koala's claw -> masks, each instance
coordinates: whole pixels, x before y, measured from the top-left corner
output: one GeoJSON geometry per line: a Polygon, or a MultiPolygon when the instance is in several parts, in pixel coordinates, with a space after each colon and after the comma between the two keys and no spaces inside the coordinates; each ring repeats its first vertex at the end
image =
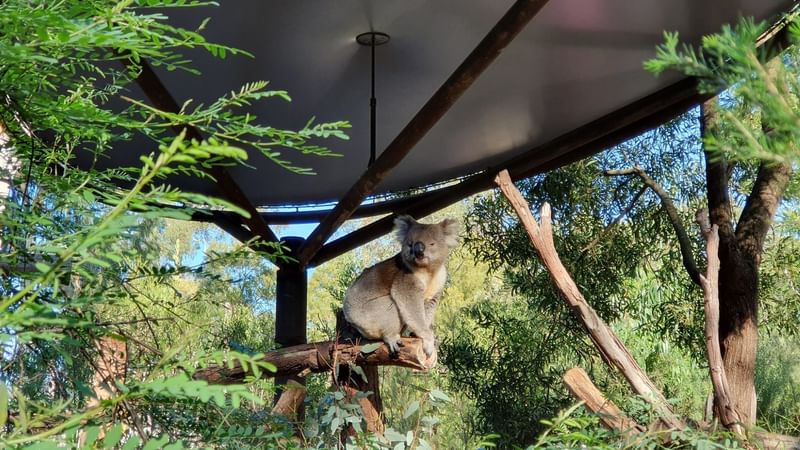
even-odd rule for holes
{"type": "Polygon", "coordinates": [[[404,346],[400,341],[399,339],[394,339],[392,340],[386,340],[385,342],[389,348],[390,354],[390,356],[395,357],[398,355],[399,349],[400,348],[404,346]]]}

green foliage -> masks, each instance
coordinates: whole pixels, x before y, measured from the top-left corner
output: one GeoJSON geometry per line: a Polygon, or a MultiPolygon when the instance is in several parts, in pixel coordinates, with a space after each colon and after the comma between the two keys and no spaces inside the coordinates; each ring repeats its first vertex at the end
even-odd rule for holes
{"type": "Polygon", "coordinates": [[[186,102],[178,113],[162,111],[127,97],[123,97],[135,106],[134,110],[145,120],[150,122],[158,118],[161,122],[147,130],[156,137],[164,132],[170,133],[172,127],[178,125],[191,125],[205,133],[235,144],[256,149],[279,166],[299,174],[314,175],[313,171],[307,168],[296,166],[281,156],[280,148],[287,148],[306,154],[321,156],[340,156],[326,148],[309,142],[314,139],[334,137],[347,140],[347,136],[342,130],[350,127],[348,122],[342,122],[315,124],[312,119],[299,131],[284,130],[257,124],[255,116],[249,113],[234,113],[235,108],[240,108],[266,98],[277,97],[286,101],[292,100],[285,91],[266,91],[267,82],[260,81],[246,84],[237,92],[232,92],[221,97],[210,106],[199,105],[190,111],[186,102]]]}
{"type": "MultiPolygon", "coordinates": [[[[698,115],[696,109],[671,123],[582,162],[516,183],[534,210],[546,200],[553,206],[555,244],[560,257],[590,304],[615,328],[641,365],[682,414],[700,420],[709,388],[703,337],[702,293],[687,276],[671,222],[662,207],[662,200],[635,175],[612,176],[614,170],[637,167],[655,180],[671,199],[678,211],[679,225],[688,231],[690,255],[702,267],[704,245],[698,230],[692,226],[695,212],[706,205],[698,115]]],[[[604,366],[558,294],[504,197],[494,193],[478,198],[466,218],[467,227],[466,244],[476,259],[484,260],[503,280],[505,289],[484,289],[485,297],[463,310],[450,338],[444,342],[442,361],[450,368],[452,385],[476,402],[479,432],[500,434],[498,445],[528,445],[542,428],[540,421],[572,401],[559,382],[565,370],[576,364],[586,368],[603,391],[632,414],[636,408],[626,384],[604,366]]],[[[797,234],[791,230],[792,222],[779,215],[776,228],[768,238],[761,269],[760,298],[764,300],[764,332],[795,333],[800,299],[795,288],[796,280],[797,234]]],[[[757,166],[751,162],[730,163],[734,208],[740,211],[753,184],[757,166]]],[[[752,129],[760,129],[760,117],[744,114],[737,104],[723,107],[747,122],[752,129]]],[[[728,129],[719,139],[737,139],[728,129]]],[[[789,205],[797,198],[787,192],[789,205]]]]}
{"type": "MultiPolygon", "coordinates": [[[[701,48],[697,50],[687,45],[680,45],[678,33],[665,32],[665,43],[658,47],[657,56],[645,63],[645,68],[657,74],[669,70],[675,70],[699,78],[701,91],[715,94],[733,85],[734,99],[744,110],[757,111],[767,128],[754,130],[746,117],[737,113],[735,108],[725,108],[721,114],[722,120],[729,126],[740,145],[731,145],[733,141],[708,138],[709,147],[744,160],[755,159],[784,163],[798,163],[800,154],[797,144],[799,137],[797,124],[800,119],[796,97],[800,83],[796,75],[797,55],[795,48],[782,55],[776,55],[775,45],[754,45],[771,32],[766,23],[756,23],[751,19],[743,18],[734,26],[726,26],[718,33],[704,37],[701,48]]],[[[792,11],[784,20],[788,31],[786,34],[790,45],[796,44],[800,38],[800,27],[797,22],[797,11],[792,11]]]]}
{"type": "Polygon", "coordinates": [[[281,257],[278,246],[259,246],[259,253],[229,242],[196,244],[215,233],[208,226],[183,227],[165,219],[185,219],[198,209],[212,208],[247,215],[228,201],[182,191],[168,183],[173,175],[207,178],[211,169],[246,163],[246,148],[254,148],[282,167],[301,173],[312,173],[281,155],[282,149],[320,156],[335,155],[319,144],[326,138],[346,139],[347,122],[309,123],[299,130],[275,129],[240,110],[257,101],[290,100],[286,92],[267,90],[267,82],[255,81],[206,105],[184,104],[178,113],[163,112],[131,99],[123,109],[111,105],[133,83],[145,59],[153,66],[196,73],[181,51],[198,47],[218,57],[249,57],[246,52],[205,41],[201,34],[205,21],[192,31],[175,27],[168,23],[169,8],[214,6],[214,2],[178,0],[116,1],[8,1],[0,3],[0,142],[12,159],[3,162],[3,178],[11,180],[11,196],[0,204],[2,237],[0,297],[0,342],[3,354],[0,395],[0,446],[7,448],[103,448],[121,444],[122,448],[179,448],[212,445],[218,448],[270,447],[288,438],[289,428],[265,418],[262,409],[273,393],[271,381],[218,387],[190,378],[195,369],[213,363],[238,364],[257,374],[275,369],[254,355],[272,348],[274,282],[268,261],[281,257]],[[74,168],[77,153],[101,162],[116,144],[140,134],[149,138],[153,152],[140,157],[141,166],[102,170],[102,164],[74,168]],[[201,142],[172,134],[172,126],[193,125],[209,137],[201,142]],[[104,382],[100,375],[107,360],[120,358],[124,373],[104,382]],[[106,347],[104,342],[118,342],[128,353],[106,347]]]}
{"type": "Polygon", "coordinates": [[[703,432],[690,429],[682,431],[633,433],[622,435],[600,427],[598,417],[580,411],[582,404],[577,404],[559,413],[555,418],[541,421],[547,428],[528,450],[588,448],[603,450],[622,449],[730,449],[743,448],[731,433],[703,432]]]}
{"type": "Polygon", "coordinates": [[[771,431],[794,436],[800,435],[800,351],[797,344],[799,339],[795,336],[791,338],[772,336],[761,339],[757,356],[756,383],[760,424],[771,431]]]}
{"type": "MultiPolygon", "coordinates": [[[[8,0],[0,4],[0,119],[3,147],[13,150],[17,162],[4,168],[13,180],[12,196],[1,205],[0,312],[0,444],[5,448],[331,448],[340,446],[342,430],[353,429],[344,448],[455,448],[532,445],[536,448],[662,448],[658,434],[624,437],[602,430],[594,416],[557,411],[573,402],[559,383],[564,370],[576,364],[586,366],[603,389],[632,416],[644,420],[648,413],[604,367],[559,297],[504,200],[496,195],[480,196],[465,214],[467,250],[456,250],[449,263],[450,280],[436,318],[442,370],[424,375],[396,369],[381,369],[388,430],[383,438],[366,433],[361,408],[343,393],[330,389],[326,376],[309,377],[306,423],[292,424],[272,416],[266,408],[275,391],[271,381],[251,380],[244,384],[216,386],[191,378],[196,368],[236,364],[257,374],[275,369],[256,355],[274,347],[274,268],[267,262],[281,256],[276,246],[252,249],[235,244],[210,227],[180,222],[202,206],[247,214],[230,202],[181,191],[167,183],[171,174],[208,178],[208,169],[244,163],[250,148],[287,170],[311,175],[281,152],[336,156],[318,143],[325,138],[346,139],[347,122],[309,123],[300,130],[274,129],[243,110],[256,101],[290,101],[288,94],[257,80],[206,105],[183,104],[179,112],[163,112],[130,98],[121,112],[108,106],[134,81],[143,59],[160,68],[195,72],[181,50],[199,47],[220,58],[247,53],[203,40],[203,22],[194,31],[172,27],[166,19],[170,8],[213,6],[213,2],[184,0],[56,1],[8,0]],[[98,163],[118,143],[136,135],[150,137],[154,152],[141,158],[141,167],[75,170],[77,152],[93,152],[98,163]],[[103,384],[96,379],[106,337],[127,344],[126,378],[103,384]],[[209,138],[202,142],[171,134],[173,126],[193,125],[209,138]]],[[[700,293],[684,274],[672,227],[655,196],[634,177],[606,177],[606,170],[640,166],[667,190],[687,227],[697,207],[704,204],[696,112],[592,159],[519,183],[534,208],[546,200],[554,207],[557,249],[591,304],[610,322],[681,413],[695,416],[708,388],[701,360],[700,293]]],[[[678,49],[677,35],[669,35],[651,70],[678,68],[702,78],[708,90],[736,80],[736,88],[721,108],[727,125],[712,144],[727,154],[796,162],[795,132],[796,57],[787,53],[780,68],[763,63],[764,54],[738,46],[761,32],[762,27],[747,21],[705,41],[703,53],[678,49]]],[[[766,330],[791,335],[761,353],[758,388],[765,425],[778,431],[797,432],[796,356],[798,263],[798,215],[786,208],[765,252],[760,285],[766,330]]],[[[397,244],[389,237],[314,270],[310,292],[311,338],[329,339],[333,332],[333,311],[360,270],[397,252],[397,244]]],[[[732,448],[730,437],[687,432],[670,436],[678,448],[732,448]]],[[[737,193],[750,190],[756,165],[740,160],[730,174],[737,193]]],[[[700,233],[690,232],[692,254],[702,256],[700,233]]],[[[462,216],[464,204],[442,214],[462,216]]],[[[789,188],[790,201],[795,203],[800,186],[789,188]]],[[[733,199],[741,209],[743,194],[733,199]]]]}

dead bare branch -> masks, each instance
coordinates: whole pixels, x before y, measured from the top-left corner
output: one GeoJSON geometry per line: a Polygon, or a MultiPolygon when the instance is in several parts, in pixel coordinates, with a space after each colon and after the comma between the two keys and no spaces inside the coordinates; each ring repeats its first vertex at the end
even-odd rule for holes
{"type": "Polygon", "coordinates": [[[606,398],[602,393],[593,383],[586,372],[581,367],[574,367],[566,372],[562,379],[566,387],[575,398],[583,402],[588,409],[597,415],[603,425],[611,430],[615,430],[621,433],[632,432],[636,433],[642,432],[646,429],[627,416],[611,401],[606,398]]]}
{"type": "Polygon", "coordinates": [[[720,262],[718,254],[719,244],[718,226],[715,224],[709,227],[709,221],[703,210],[696,215],[702,232],[707,242],[708,267],[706,274],[700,276],[701,286],[704,292],[705,330],[706,347],[710,374],[716,402],[718,416],[722,424],[742,439],[746,440],[740,417],[731,400],[728,382],[721,351],[719,337],[719,276],[720,262]]]}
{"type": "Polygon", "coordinates": [[[635,392],[651,405],[666,426],[675,429],[685,429],[683,421],[677,418],[661,392],[653,384],[624,345],[610,328],[587,302],[561,261],[556,251],[553,240],[550,208],[547,203],[543,204],[540,212],[541,226],[534,220],[528,204],[513,183],[507,171],[504,170],[497,175],[495,181],[518,215],[540,259],[548,270],[555,285],[587,331],[592,341],[607,363],[617,369],[627,380],[635,392]]]}

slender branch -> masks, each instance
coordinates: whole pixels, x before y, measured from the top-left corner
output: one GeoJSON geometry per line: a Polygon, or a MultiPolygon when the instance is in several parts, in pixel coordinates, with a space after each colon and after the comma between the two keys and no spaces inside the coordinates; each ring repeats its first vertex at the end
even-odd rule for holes
{"type": "Polygon", "coordinates": [[[635,195],[626,207],[613,219],[609,225],[604,228],[602,232],[597,235],[593,240],[582,249],[580,259],[581,259],[599,243],[604,238],[615,230],[617,225],[631,212],[638,201],[648,188],[644,185],[635,195]]]}
{"type": "Polygon", "coordinates": [[[163,352],[160,350],[152,346],[133,336],[118,328],[115,332],[123,337],[127,340],[136,344],[140,346],[149,352],[153,354],[158,356],[163,357],[163,352]]]}
{"type": "Polygon", "coordinates": [[[720,261],[718,253],[719,243],[718,225],[710,225],[706,212],[702,210],[697,212],[697,221],[707,242],[708,265],[706,275],[701,275],[700,280],[704,295],[705,323],[705,337],[710,376],[714,392],[719,419],[725,427],[731,430],[741,438],[746,440],[746,436],[742,427],[740,417],[733,404],[720,346],[719,333],[719,321],[720,317],[719,304],[719,279],[720,261]]]}
{"type": "Polygon", "coordinates": [[[678,239],[683,264],[687,272],[694,283],[700,285],[700,272],[697,267],[692,250],[691,241],[681,220],[677,209],[672,199],[663,187],[659,184],[651,177],[639,165],[632,168],[619,170],[608,170],[603,173],[607,176],[625,176],[634,175],[640,178],[644,184],[654,192],[659,198],[663,209],[667,215],[678,239]]]}
{"type": "Polygon", "coordinates": [[[141,319],[135,319],[124,321],[112,322],[114,321],[102,322],[98,322],[94,324],[97,326],[111,326],[128,325],[141,323],[145,322],[149,322],[170,321],[174,319],[167,317],[157,318],[145,317],[141,319]]]}

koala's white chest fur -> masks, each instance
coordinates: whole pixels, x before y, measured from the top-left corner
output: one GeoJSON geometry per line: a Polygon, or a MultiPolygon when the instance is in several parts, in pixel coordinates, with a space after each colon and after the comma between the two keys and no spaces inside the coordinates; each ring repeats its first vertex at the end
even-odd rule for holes
{"type": "Polygon", "coordinates": [[[426,271],[415,272],[414,275],[425,287],[423,299],[427,300],[436,296],[442,291],[446,282],[447,274],[445,266],[441,266],[433,273],[426,271]]]}

